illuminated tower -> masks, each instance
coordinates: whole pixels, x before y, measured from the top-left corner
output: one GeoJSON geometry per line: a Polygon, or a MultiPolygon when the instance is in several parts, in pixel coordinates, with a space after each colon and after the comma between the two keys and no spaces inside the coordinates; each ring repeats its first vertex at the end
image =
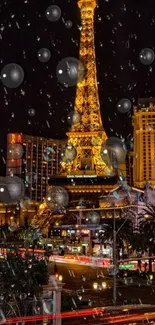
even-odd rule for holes
{"type": "Polygon", "coordinates": [[[146,181],[148,181],[152,187],[155,186],[155,99],[140,99],[137,107],[134,108],[133,124],[134,130],[134,142],[133,165],[133,178],[134,186],[143,189],[145,185],[146,181]]]}
{"type": "Polygon", "coordinates": [[[94,33],[94,10],[96,6],[96,0],[79,0],[78,3],[81,13],[81,32],[80,43],[79,60],[84,64],[85,70],[83,79],[77,84],[75,104],[72,127],[67,134],[68,138],[69,149],[73,148],[73,155],[67,153],[67,157],[73,156],[72,159],[67,159],[65,153],[64,154],[62,165],[63,173],[67,175],[81,175],[86,174],[100,176],[112,176],[112,168],[107,165],[102,159],[100,154],[103,143],[106,141],[107,137],[103,127],[101,117],[97,82],[96,61],[95,56],[94,33]]]}

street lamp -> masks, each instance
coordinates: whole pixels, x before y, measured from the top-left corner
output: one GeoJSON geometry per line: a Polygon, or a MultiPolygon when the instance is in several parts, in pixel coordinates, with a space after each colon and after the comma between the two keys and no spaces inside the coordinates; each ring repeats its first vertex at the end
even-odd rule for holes
{"type": "Polygon", "coordinates": [[[63,279],[62,275],[59,275],[58,278],[59,281],[62,281],[63,279]]]}
{"type": "Polygon", "coordinates": [[[107,288],[107,283],[106,282],[102,282],[102,288],[105,289],[107,288]]]}
{"type": "Polygon", "coordinates": [[[116,276],[118,268],[116,256],[116,237],[119,232],[126,222],[130,216],[127,217],[122,224],[118,230],[116,232],[116,218],[115,203],[114,205],[113,222],[113,301],[114,305],[116,305],[117,297],[117,289],[116,276]]]}
{"type": "Polygon", "coordinates": [[[96,291],[98,287],[98,283],[93,283],[93,287],[96,291]]]}
{"type": "Polygon", "coordinates": [[[99,305],[101,301],[100,300],[100,292],[105,289],[107,288],[107,286],[106,282],[102,282],[101,286],[99,283],[95,282],[93,284],[94,291],[95,289],[98,293],[98,295],[99,305]]]}

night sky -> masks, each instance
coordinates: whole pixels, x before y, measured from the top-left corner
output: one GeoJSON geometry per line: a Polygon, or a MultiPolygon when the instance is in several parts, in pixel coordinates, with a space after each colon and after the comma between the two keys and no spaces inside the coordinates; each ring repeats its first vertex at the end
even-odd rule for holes
{"type": "MultiPolygon", "coordinates": [[[[56,75],[56,68],[60,60],[66,57],[74,57],[78,59],[80,30],[80,12],[77,5],[77,0],[18,0],[1,0],[0,9],[0,66],[1,70],[9,63],[15,63],[20,65],[24,71],[24,80],[18,88],[12,89],[5,87],[0,80],[0,146],[1,150],[0,157],[0,175],[5,175],[6,143],[6,136],[8,132],[20,132],[32,135],[39,135],[52,138],[64,138],[69,126],[67,122],[67,116],[74,104],[76,87],[65,87],[58,82],[56,75]],[[51,5],[58,5],[61,9],[61,18],[53,23],[46,18],[45,11],[51,5]],[[38,60],[37,53],[42,48],[48,48],[51,53],[51,58],[47,63],[43,63],[38,60]],[[69,19],[72,23],[72,28],[66,28],[65,23],[69,19]],[[28,112],[32,107],[35,111],[35,115],[31,117],[28,112]]],[[[127,98],[135,105],[138,97],[155,97],[155,60],[150,66],[143,65],[139,59],[139,54],[142,49],[149,48],[155,51],[155,5],[154,0],[143,1],[139,0],[98,0],[98,6],[95,12],[95,26],[96,56],[98,75],[100,103],[104,127],[108,136],[115,136],[129,138],[132,133],[132,125],[131,120],[132,110],[127,114],[122,114],[116,109],[117,102],[123,98],[127,98]]]]}

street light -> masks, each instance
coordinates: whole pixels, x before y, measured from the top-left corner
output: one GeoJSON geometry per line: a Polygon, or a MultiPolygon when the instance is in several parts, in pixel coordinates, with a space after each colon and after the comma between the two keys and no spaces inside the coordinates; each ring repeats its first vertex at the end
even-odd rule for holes
{"type": "Polygon", "coordinates": [[[95,282],[93,284],[94,291],[95,289],[98,293],[98,297],[99,303],[100,305],[100,292],[105,289],[107,288],[107,286],[106,282],[102,282],[101,286],[99,283],[95,282]]]}
{"type": "Polygon", "coordinates": [[[62,281],[63,279],[62,275],[59,275],[58,278],[59,281],[62,281]]]}
{"type": "Polygon", "coordinates": [[[107,288],[107,283],[106,282],[102,282],[102,288],[105,289],[107,288]]]}
{"type": "Polygon", "coordinates": [[[98,283],[93,283],[93,287],[96,291],[98,287],[98,283]]]}
{"type": "Polygon", "coordinates": [[[116,305],[117,297],[117,289],[116,276],[118,268],[117,264],[116,253],[116,237],[119,232],[129,218],[131,216],[127,216],[127,217],[122,224],[118,230],[116,232],[116,218],[115,203],[114,205],[113,222],[113,268],[114,266],[113,271],[113,301],[114,305],[116,305]]]}

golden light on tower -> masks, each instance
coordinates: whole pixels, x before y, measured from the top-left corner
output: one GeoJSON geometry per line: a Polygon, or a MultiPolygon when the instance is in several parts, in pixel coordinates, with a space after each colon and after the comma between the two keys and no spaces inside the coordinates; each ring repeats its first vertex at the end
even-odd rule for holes
{"type": "Polygon", "coordinates": [[[73,122],[70,130],[67,134],[68,138],[68,144],[76,150],[76,156],[74,159],[70,160],[65,157],[65,152],[61,163],[62,169],[61,174],[72,175],[81,175],[83,174],[101,176],[113,176],[113,168],[106,165],[101,156],[101,151],[103,143],[105,143],[107,136],[103,128],[101,116],[97,82],[96,59],[95,54],[94,31],[94,10],[96,6],[96,0],[79,0],[78,4],[81,14],[81,30],[80,41],[79,60],[80,62],[79,67],[83,66],[85,70],[83,78],[77,83],[74,110],[77,118],[73,122]]]}

